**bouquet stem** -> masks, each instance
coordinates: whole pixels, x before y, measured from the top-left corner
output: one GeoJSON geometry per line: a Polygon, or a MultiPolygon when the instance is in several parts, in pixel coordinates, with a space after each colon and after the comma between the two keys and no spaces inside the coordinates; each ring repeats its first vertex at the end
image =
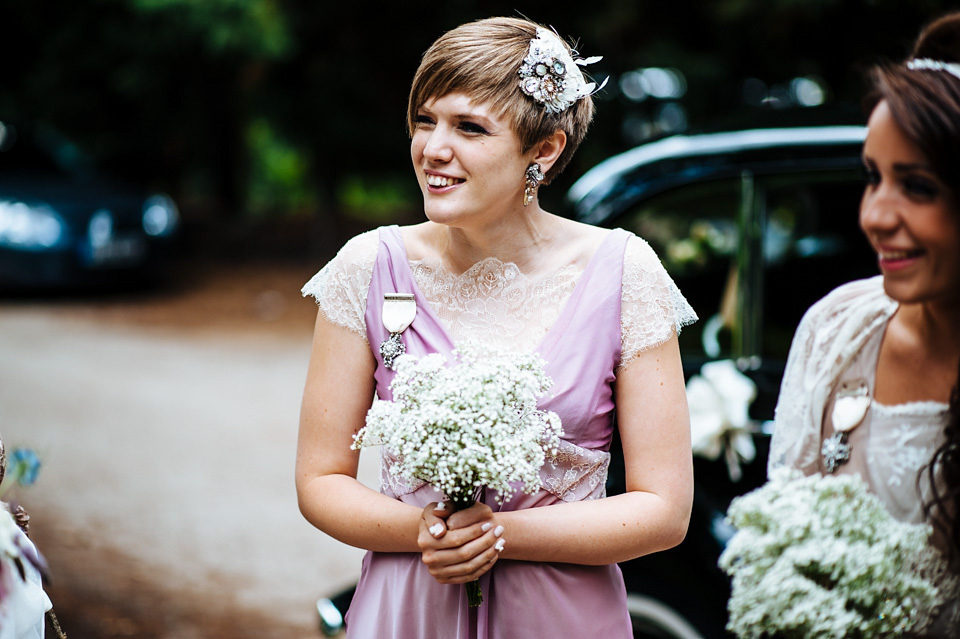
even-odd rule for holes
{"type": "MultiPolygon", "coordinates": [[[[466,591],[469,607],[474,608],[479,607],[483,601],[483,595],[479,581],[478,579],[466,584],[466,591]]],[[[449,497],[456,510],[463,510],[472,506],[480,495],[457,494],[449,497]]]]}
{"type": "Polygon", "coordinates": [[[478,607],[483,603],[483,596],[479,580],[475,580],[466,584],[466,590],[469,607],[473,608],[478,607]]]}

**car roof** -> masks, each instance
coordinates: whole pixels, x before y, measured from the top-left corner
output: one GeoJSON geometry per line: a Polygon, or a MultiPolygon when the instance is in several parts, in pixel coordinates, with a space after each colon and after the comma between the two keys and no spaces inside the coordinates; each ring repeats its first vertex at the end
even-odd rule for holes
{"type": "Polygon", "coordinates": [[[567,196],[575,208],[578,218],[589,223],[601,223],[638,200],[672,188],[706,180],[738,175],[747,170],[757,174],[800,171],[805,170],[854,168],[860,166],[860,152],[866,133],[865,126],[813,126],[803,127],[755,129],[691,135],[678,135],[645,144],[607,159],[588,171],[572,185],[567,196]]]}

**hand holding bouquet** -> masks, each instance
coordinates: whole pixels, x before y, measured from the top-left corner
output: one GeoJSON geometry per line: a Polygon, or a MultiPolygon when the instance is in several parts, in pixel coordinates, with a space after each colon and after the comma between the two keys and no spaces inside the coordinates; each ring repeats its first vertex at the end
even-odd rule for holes
{"type": "MultiPolygon", "coordinates": [[[[443,355],[431,354],[418,359],[407,355],[397,358],[395,378],[391,385],[394,401],[376,401],[366,416],[366,424],[355,437],[353,449],[371,445],[382,445],[399,459],[393,471],[403,478],[425,481],[443,492],[459,510],[473,505],[483,487],[495,491],[501,504],[521,489],[531,494],[540,487],[539,470],[544,462],[546,449],[555,454],[562,431],[559,416],[537,409],[537,399],[548,391],[552,383],[544,371],[542,359],[536,354],[481,354],[476,348],[464,347],[455,352],[456,365],[449,367],[443,355]]],[[[468,585],[470,606],[478,605],[482,600],[477,582],[468,585]]]]}
{"type": "Polygon", "coordinates": [[[772,638],[866,639],[902,637],[906,632],[921,633],[956,586],[940,553],[929,544],[931,526],[896,521],[857,476],[803,476],[797,471],[784,469],[774,472],[766,485],[733,501],[727,517],[738,530],[719,559],[721,568],[733,578],[728,629],[742,639],[772,638]]]}

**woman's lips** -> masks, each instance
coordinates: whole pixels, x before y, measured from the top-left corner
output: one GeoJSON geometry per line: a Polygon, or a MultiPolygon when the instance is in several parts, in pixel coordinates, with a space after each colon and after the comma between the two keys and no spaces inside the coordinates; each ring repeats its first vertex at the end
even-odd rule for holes
{"type": "Polygon", "coordinates": [[[895,270],[904,268],[916,262],[924,253],[922,249],[904,250],[894,250],[880,250],[878,253],[878,261],[882,269],[891,270],[895,270]]]}

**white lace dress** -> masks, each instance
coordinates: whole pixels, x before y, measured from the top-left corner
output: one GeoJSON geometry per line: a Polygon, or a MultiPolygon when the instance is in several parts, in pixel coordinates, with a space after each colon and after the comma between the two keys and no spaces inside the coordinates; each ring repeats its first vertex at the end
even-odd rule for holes
{"type": "MultiPolygon", "coordinates": [[[[783,466],[798,468],[806,474],[827,474],[821,451],[821,442],[835,433],[832,416],[837,390],[842,384],[852,387],[864,381],[872,399],[880,350],[886,326],[899,305],[883,293],[881,276],[841,286],[811,308],[799,326],[792,345],[781,389],[769,462],[770,470],[783,466]]],[[[930,497],[931,487],[924,470],[943,440],[948,417],[947,404],[927,401],[888,406],[871,399],[864,420],[849,433],[850,459],[834,472],[860,476],[896,519],[918,524],[924,521],[923,502],[930,497]]],[[[960,637],[960,609],[955,608],[939,621],[938,637],[960,637]]]]}

